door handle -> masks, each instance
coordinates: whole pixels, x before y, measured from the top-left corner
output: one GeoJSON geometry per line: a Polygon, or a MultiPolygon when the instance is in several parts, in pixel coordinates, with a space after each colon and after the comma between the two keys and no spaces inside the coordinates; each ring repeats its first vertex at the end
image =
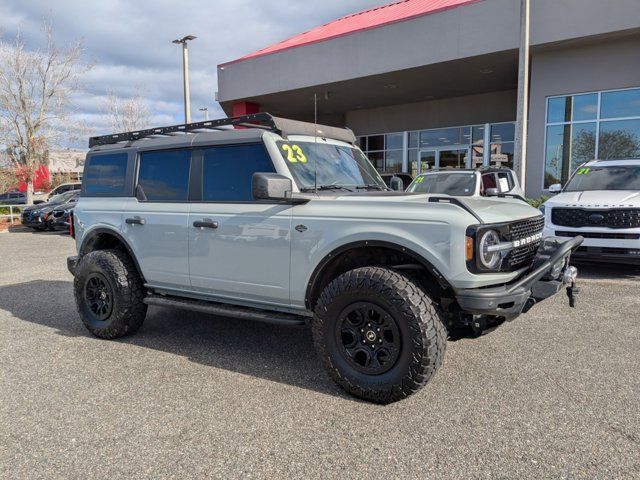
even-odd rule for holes
{"type": "Polygon", "coordinates": [[[125,223],[131,225],[145,225],[146,222],[145,219],[138,217],[134,217],[132,218],[127,218],[125,219],[125,223]]]}
{"type": "Polygon", "coordinates": [[[218,222],[206,219],[205,220],[199,221],[195,221],[193,222],[193,226],[197,228],[209,228],[214,229],[218,228],[218,222]]]}

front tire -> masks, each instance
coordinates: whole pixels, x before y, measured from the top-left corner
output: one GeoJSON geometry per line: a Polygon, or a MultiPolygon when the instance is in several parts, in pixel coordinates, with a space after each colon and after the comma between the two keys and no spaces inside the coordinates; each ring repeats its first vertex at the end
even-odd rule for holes
{"type": "Polygon", "coordinates": [[[95,336],[106,339],[114,339],[133,333],[139,329],[146,317],[147,305],[143,303],[144,295],[143,283],[130,257],[124,252],[117,250],[101,250],[88,253],[82,257],[75,272],[74,289],[77,308],[85,327],[95,336]]]}
{"type": "Polygon", "coordinates": [[[323,291],[316,306],[313,327],[314,346],[330,375],[338,385],[351,394],[373,402],[385,404],[405,398],[414,393],[427,383],[442,363],[446,346],[447,332],[436,305],[418,284],[402,274],[387,268],[375,267],[365,267],[349,271],[334,279],[323,291]]]}

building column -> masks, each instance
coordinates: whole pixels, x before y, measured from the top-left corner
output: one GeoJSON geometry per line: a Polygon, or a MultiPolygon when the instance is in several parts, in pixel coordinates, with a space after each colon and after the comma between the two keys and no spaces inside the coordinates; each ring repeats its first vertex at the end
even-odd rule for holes
{"type": "Polygon", "coordinates": [[[490,124],[486,122],[484,126],[483,147],[483,166],[490,166],[491,150],[491,141],[490,124]]]}
{"type": "Polygon", "coordinates": [[[521,13],[520,32],[519,55],[519,65],[517,99],[517,106],[515,136],[514,169],[520,182],[522,190],[526,191],[526,158],[527,136],[528,105],[529,101],[529,68],[530,64],[529,45],[530,13],[530,0],[521,0],[521,13]]]}
{"type": "Polygon", "coordinates": [[[403,135],[402,166],[402,172],[409,172],[408,159],[408,150],[409,146],[408,144],[409,132],[404,130],[403,135]]]}

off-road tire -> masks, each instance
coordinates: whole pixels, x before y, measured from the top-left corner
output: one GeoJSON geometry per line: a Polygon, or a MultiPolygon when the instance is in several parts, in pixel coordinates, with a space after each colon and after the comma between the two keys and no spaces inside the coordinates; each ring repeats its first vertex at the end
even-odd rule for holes
{"type": "Polygon", "coordinates": [[[446,346],[447,330],[437,307],[422,288],[408,277],[391,269],[378,267],[363,267],[346,272],[330,282],[321,294],[316,306],[312,328],[314,345],[326,369],[337,384],[349,393],[372,402],[385,404],[400,400],[414,393],[427,383],[442,363],[446,346]],[[384,373],[373,375],[356,370],[349,362],[335,333],[341,313],[357,302],[367,302],[383,309],[394,319],[398,327],[402,341],[399,355],[394,365],[384,373]]]}
{"type": "Polygon", "coordinates": [[[134,333],[140,328],[146,316],[147,306],[143,301],[145,295],[143,283],[132,260],[126,253],[119,250],[100,250],[91,252],[83,256],[78,264],[75,274],[74,285],[74,292],[78,311],[85,326],[93,335],[106,339],[113,339],[134,333]],[[87,299],[87,282],[96,275],[110,287],[112,302],[108,318],[100,319],[91,309],[90,303],[87,299]]]}

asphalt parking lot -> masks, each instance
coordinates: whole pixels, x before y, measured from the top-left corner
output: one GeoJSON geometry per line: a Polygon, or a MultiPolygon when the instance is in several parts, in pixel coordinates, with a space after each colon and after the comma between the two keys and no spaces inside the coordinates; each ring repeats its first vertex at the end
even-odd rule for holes
{"type": "Polygon", "coordinates": [[[622,266],[610,269],[582,268],[582,295],[577,309],[568,309],[566,297],[561,294],[483,337],[448,342],[445,364],[426,388],[409,399],[387,406],[372,405],[347,396],[331,382],[313,353],[309,331],[302,328],[289,328],[152,308],[139,334],[113,342],[92,338],[80,323],[72,297],[72,280],[64,261],[74,251],[71,238],[57,234],[17,231],[0,235],[0,478],[192,478],[196,477],[309,478],[640,478],[640,269],[622,266]]]}

